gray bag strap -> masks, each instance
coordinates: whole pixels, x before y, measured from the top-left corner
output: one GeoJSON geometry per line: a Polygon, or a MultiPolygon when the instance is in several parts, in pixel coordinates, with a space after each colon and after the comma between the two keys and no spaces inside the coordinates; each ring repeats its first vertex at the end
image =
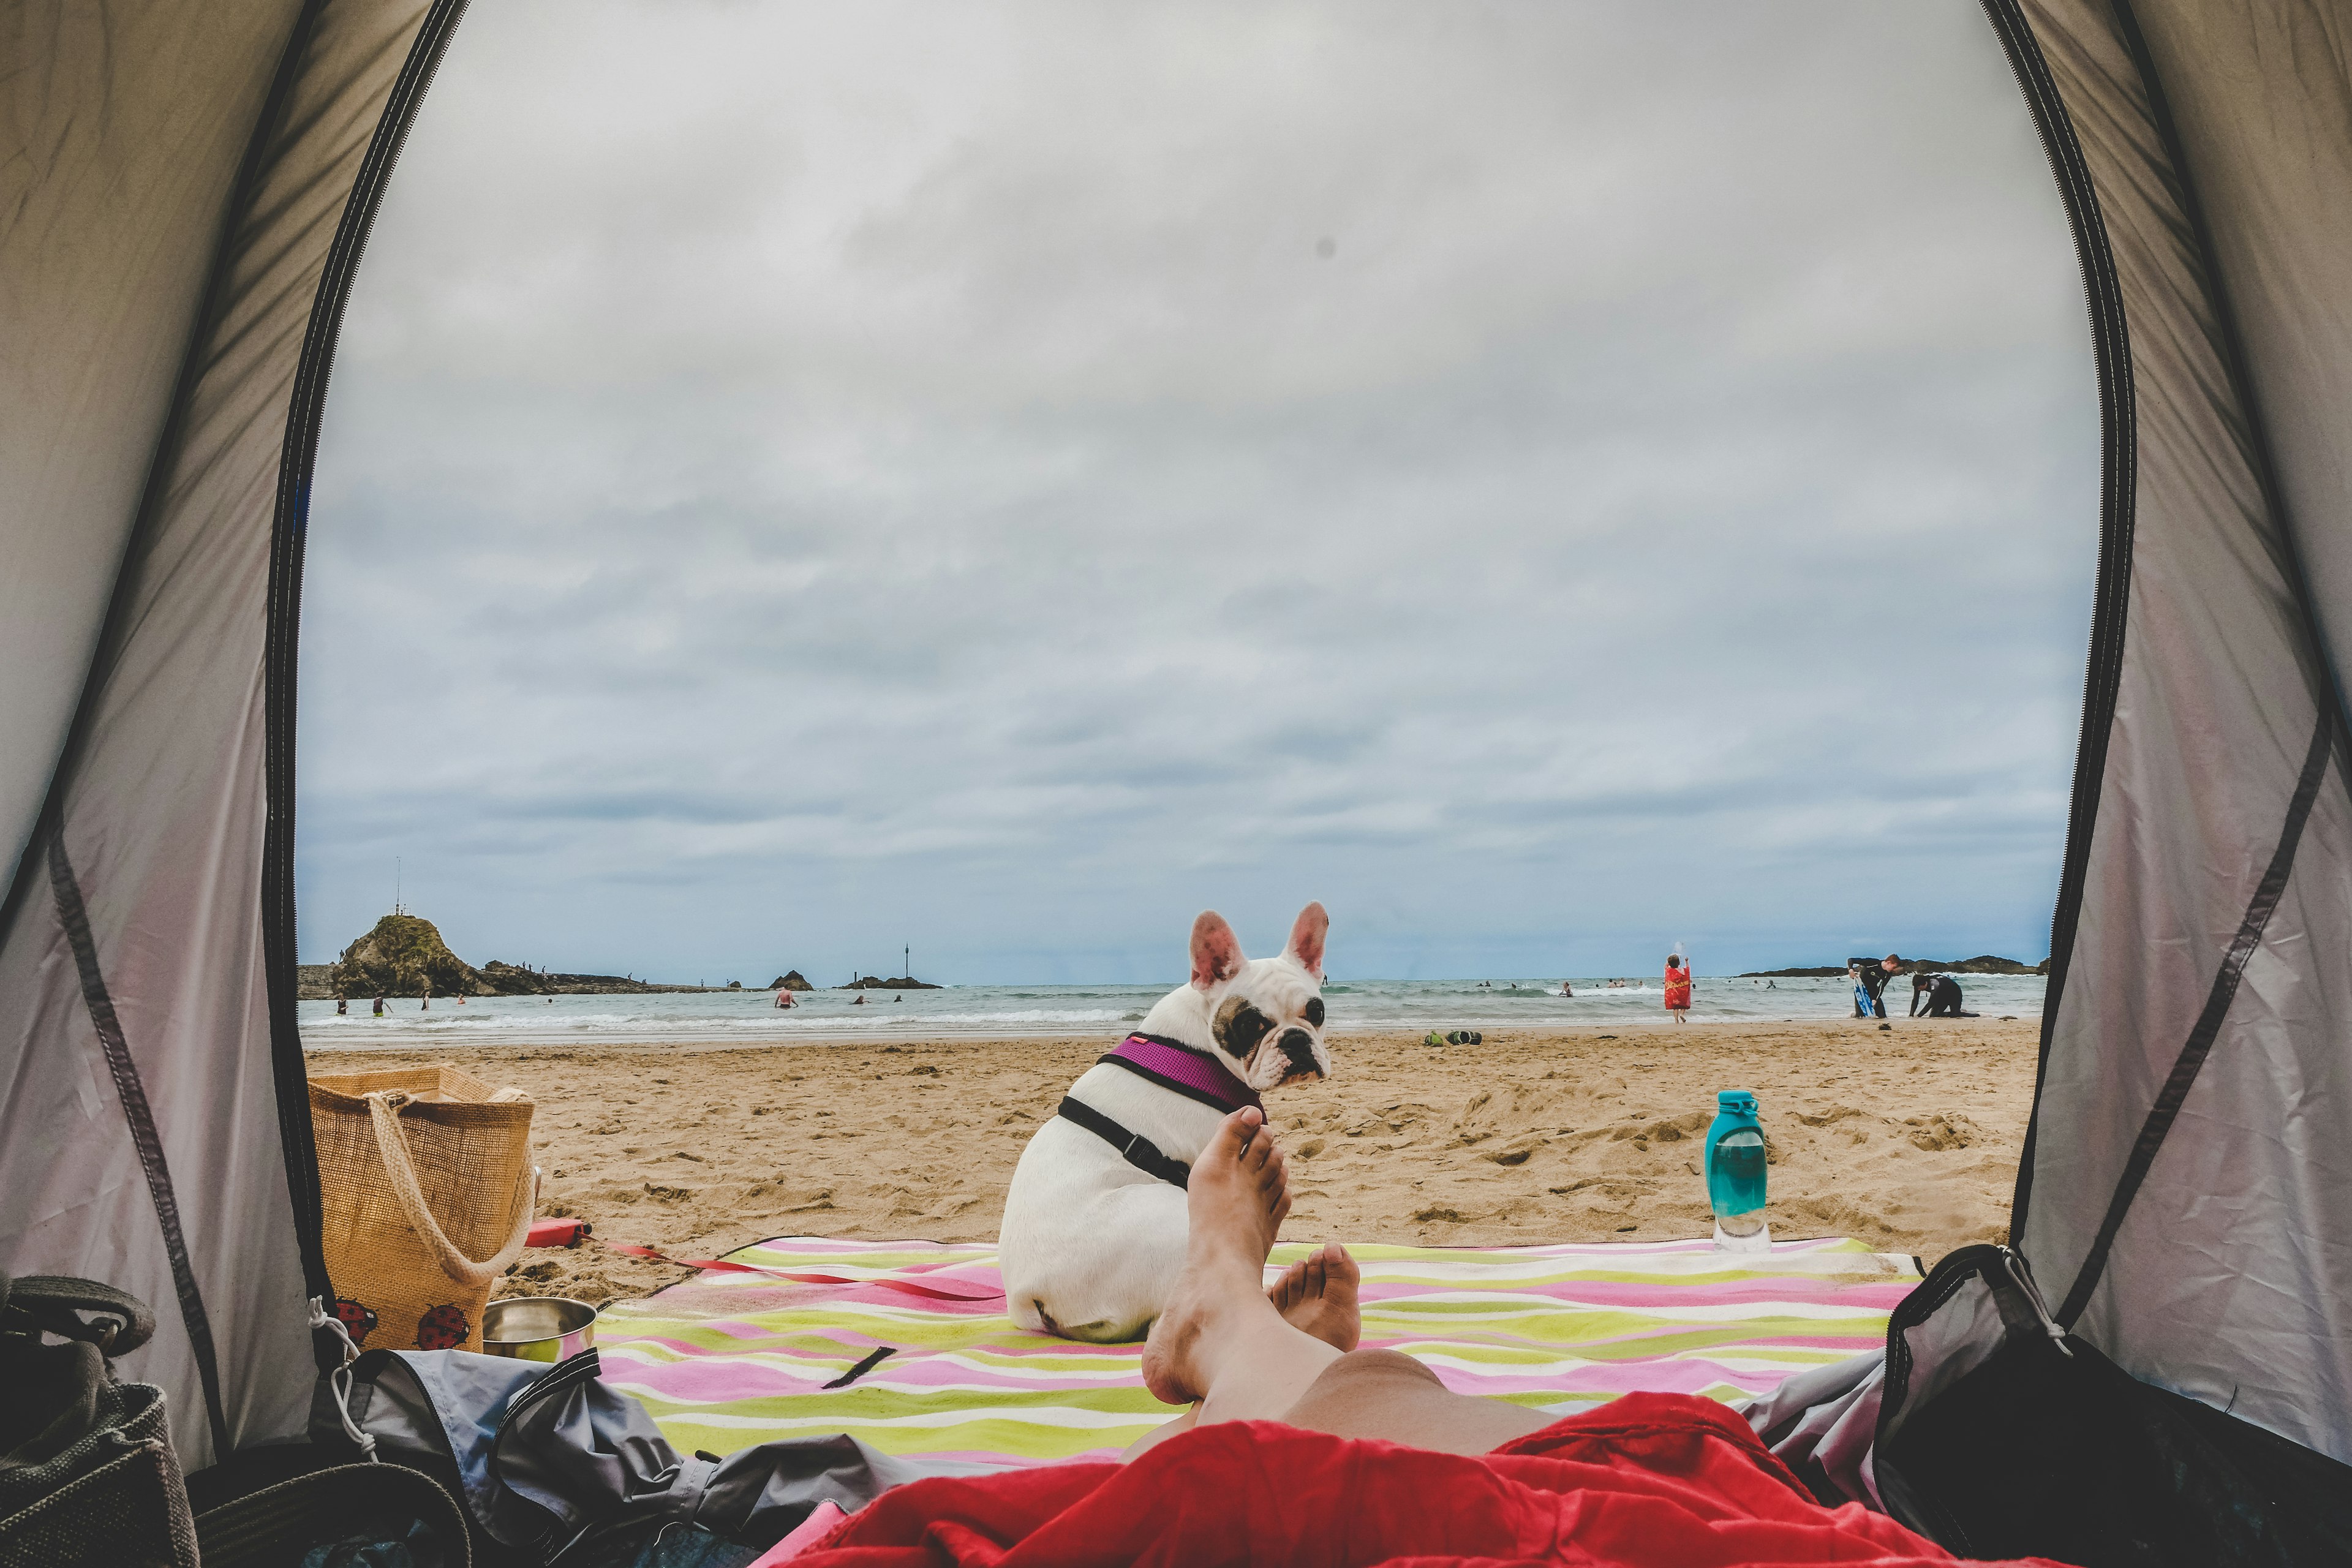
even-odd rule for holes
{"type": "Polygon", "coordinates": [[[0,1331],[29,1333],[46,1332],[90,1343],[108,1357],[128,1353],[149,1342],[156,1326],[153,1313],[143,1301],[116,1288],[96,1281],[67,1277],[26,1276],[12,1280],[0,1274],[0,1331]],[[85,1321],[85,1312],[97,1321],[85,1321]]]}

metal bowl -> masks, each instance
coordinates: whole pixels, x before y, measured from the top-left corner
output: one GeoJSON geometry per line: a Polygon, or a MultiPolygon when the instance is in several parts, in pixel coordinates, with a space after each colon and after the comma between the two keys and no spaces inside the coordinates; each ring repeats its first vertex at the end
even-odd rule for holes
{"type": "Polygon", "coordinates": [[[513,1298],[490,1302],[484,1310],[481,1329],[481,1349],[487,1354],[552,1363],[574,1355],[593,1343],[600,1309],[574,1300],[560,1298],[513,1298]]]}

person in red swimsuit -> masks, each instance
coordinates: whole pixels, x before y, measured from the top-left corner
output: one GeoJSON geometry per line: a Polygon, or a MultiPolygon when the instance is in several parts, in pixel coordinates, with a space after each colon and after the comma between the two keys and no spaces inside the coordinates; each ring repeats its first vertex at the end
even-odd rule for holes
{"type": "Polygon", "coordinates": [[[1676,952],[1667,958],[1664,979],[1664,1005],[1678,1025],[1686,1022],[1685,1015],[1691,1005],[1692,975],[1682,956],[1676,952]]]}

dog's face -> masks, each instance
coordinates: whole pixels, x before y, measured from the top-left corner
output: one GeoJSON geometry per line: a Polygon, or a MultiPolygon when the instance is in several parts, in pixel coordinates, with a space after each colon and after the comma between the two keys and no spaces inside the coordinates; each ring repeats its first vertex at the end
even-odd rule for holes
{"type": "Polygon", "coordinates": [[[1213,1043],[1231,1071],[1247,1086],[1261,1092],[1287,1083],[1328,1078],[1333,1065],[1323,1037],[1326,1013],[1320,992],[1328,916],[1320,903],[1310,903],[1298,916],[1285,952],[1279,958],[1245,961],[1229,925],[1212,911],[1197,919],[1192,938],[1193,985],[1209,999],[1213,1043]]]}

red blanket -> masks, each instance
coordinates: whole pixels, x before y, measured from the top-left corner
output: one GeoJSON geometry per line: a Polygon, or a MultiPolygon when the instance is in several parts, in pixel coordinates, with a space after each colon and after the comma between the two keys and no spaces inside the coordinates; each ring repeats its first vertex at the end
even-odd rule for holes
{"type": "Polygon", "coordinates": [[[1950,1563],[1949,1554],[1894,1521],[1856,1506],[1823,1509],[1739,1418],[1711,1400],[1634,1393],[1480,1457],[1450,1456],[1378,1441],[1353,1441],[1265,1422],[1218,1424],[1166,1441],[1131,1465],[1069,1464],[977,1478],[925,1479],[888,1492],[793,1562],[792,1568],[1067,1568],[1137,1564],[1182,1568],[1255,1563],[1342,1568],[1376,1565],[1626,1564],[1650,1568],[1758,1568],[1770,1564],[1950,1563]]]}

